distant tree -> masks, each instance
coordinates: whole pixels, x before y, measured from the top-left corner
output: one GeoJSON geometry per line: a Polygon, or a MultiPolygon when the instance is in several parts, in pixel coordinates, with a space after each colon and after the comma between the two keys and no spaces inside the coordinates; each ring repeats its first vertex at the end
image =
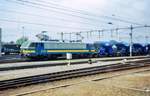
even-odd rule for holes
{"type": "Polygon", "coordinates": [[[19,38],[16,42],[16,44],[20,44],[20,45],[29,40],[28,39],[27,37],[23,37],[19,38]]]}

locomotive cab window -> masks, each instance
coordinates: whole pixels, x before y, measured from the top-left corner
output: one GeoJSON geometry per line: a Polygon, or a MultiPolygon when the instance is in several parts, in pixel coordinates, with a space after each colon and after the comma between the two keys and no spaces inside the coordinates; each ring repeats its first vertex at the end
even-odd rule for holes
{"type": "Polygon", "coordinates": [[[28,46],[31,48],[35,48],[36,47],[36,43],[32,43],[28,46]]]}

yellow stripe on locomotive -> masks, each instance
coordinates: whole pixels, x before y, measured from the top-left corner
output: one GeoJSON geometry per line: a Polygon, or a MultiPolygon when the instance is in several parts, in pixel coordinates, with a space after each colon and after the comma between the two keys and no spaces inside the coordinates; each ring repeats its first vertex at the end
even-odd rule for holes
{"type": "MultiPolygon", "coordinates": [[[[51,53],[64,53],[65,51],[65,53],[69,52],[74,53],[79,52],[83,53],[81,52],[96,52],[96,50],[43,50],[43,54],[44,52],[51,53]]],[[[29,53],[27,54],[32,53],[36,53],[36,51],[34,50],[22,50],[22,53],[26,54],[29,53]]]]}

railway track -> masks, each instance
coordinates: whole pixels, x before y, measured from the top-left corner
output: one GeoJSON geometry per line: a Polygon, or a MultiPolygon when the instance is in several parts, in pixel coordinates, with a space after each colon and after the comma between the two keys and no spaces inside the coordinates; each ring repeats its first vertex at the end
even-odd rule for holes
{"type": "Polygon", "coordinates": [[[125,70],[130,69],[137,68],[150,66],[150,60],[143,60],[141,61],[136,62],[132,63],[120,64],[107,65],[94,67],[79,69],[65,71],[53,73],[46,74],[34,76],[19,78],[8,80],[0,81],[0,90],[2,90],[15,87],[24,86],[34,84],[47,82],[60,80],[65,79],[73,78],[78,77],[90,75],[101,73],[117,71],[121,70],[125,70]]]}
{"type": "MultiPolygon", "coordinates": [[[[99,77],[101,78],[96,78],[92,79],[79,82],[75,83],[64,84],[55,86],[54,87],[50,87],[38,90],[34,90],[22,93],[12,95],[15,96],[25,96],[30,94],[34,94],[35,93],[44,91],[54,89],[66,87],[80,84],[93,81],[96,82],[102,80],[110,79],[113,78],[125,75],[134,74],[143,72],[147,72],[150,71],[149,67],[148,69],[141,70],[139,71],[135,71],[127,73],[122,73],[109,76],[99,77]]],[[[144,90],[133,88],[123,87],[115,86],[113,87],[117,87],[123,89],[127,89],[140,91],[145,92],[145,91],[150,92],[146,90],[144,90]]]]}

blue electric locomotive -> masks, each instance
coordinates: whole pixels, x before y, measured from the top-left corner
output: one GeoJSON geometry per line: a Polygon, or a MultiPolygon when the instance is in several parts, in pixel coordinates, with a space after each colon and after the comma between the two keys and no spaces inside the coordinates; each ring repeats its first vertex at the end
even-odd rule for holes
{"type": "Polygon", "coordinates": [[[92,55],[97,52],[96,51],[93,46],[90,45],[92,44],[80,43],[68,43],[54,42],[46,41],[40,42],[42,41],[38,42],[34,42],[28,41],[23,44],[22,44],[21,48],[21,52],[23,56],[31,58],[49,58],[51,59],[64,56],[65,55],[67,54],[65,53],[70,53],[74,56],[73,57],[79,56],[78,57],[82,56],[80,57],[86,57],[92,54],[92,55]]]}

